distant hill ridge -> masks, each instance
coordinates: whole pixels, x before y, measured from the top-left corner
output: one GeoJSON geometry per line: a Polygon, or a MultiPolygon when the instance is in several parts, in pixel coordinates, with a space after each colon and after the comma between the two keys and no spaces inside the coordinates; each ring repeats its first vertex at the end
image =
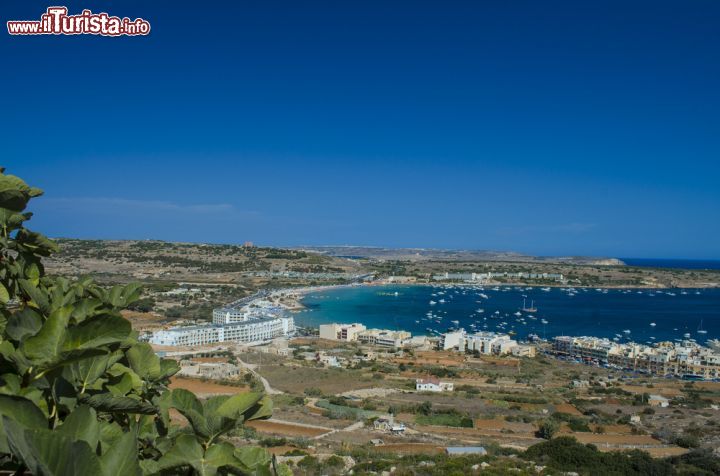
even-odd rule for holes
{"type": "Polygon", "coordinates": [[[366,246],[341,245],[343,246],[306,246],[294,247],[294,249],[317,252],[331,256],[352,258],[415,260],[454,260],[505,261],[550,263],[577,264],[603,266],[625,266],[624,262],[620,259],[607,257],[588,257],[580,256],[558,257],[542,257],[529,255],[511,251],[471,250],[453,250],[426,248],[393,248],[366,246]]]}

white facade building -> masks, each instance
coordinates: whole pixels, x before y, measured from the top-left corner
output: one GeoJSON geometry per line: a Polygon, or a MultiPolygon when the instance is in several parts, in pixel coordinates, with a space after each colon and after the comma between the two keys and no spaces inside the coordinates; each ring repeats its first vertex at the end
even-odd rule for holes
{"type": "Polygon", "coordinates": [[[438,379],[434,378],[426,378],[424,379],[416,379],[416,390],[419,391],[442,392],[445,391],[453,391],[454,387],[454,384],[450,382],[442,382],[438,379]]]}
{"type": "Polygon", "coordinates": [[[360,332],[358,335],[358,340],[362,343],[387,347],[400,348],[412,337],[410,333],[406,331],[396,331],[377,329],[370,329],[360,332]]]}
{"type": "Polygon", "coordinates": [[[464,350],[464,340],[465,332],[462,330],[458,330],[460,331],[449,332],[442,335],[439,344],[440,350],[446,350],[453,349],[464,350]]]}
{"type": "Polygon", "coordinates": [[[181,327],[154,332],[149,342],[157,345],[178,346],[191,346],[211,344],[225,342],[258,342],[267,341],[278,337],[291,335],[295,329],[293,316],[285,317],[272,317],[248,319],[247,321],[223,325],[213,324],[203,326],[181,327]]]}
{"type": "Polygon", "coordinates": [[[331,324],[319,325],[319,337],[323,339],[333,340],[354,341],[358,341],[358,336],[361,332],[366,330],[366,327],[362,324],[358,323],[348,324],[338,324],[335,323],[331,324]]]}
{"type": "Polygon", "coordinates": [[[178,327],[154,332],[148,341],[152,344],[170,346],[195,346],[228,342],[242,342],[247,343],[268,341],[278,337],[289,336],[295,332],[294,318],[283,310],[267,301],[259,301],[265,294],[261,292],[257,294],[237,301],[227,306],[213,310],[212,318],[213,324],[184,327],[178,327]]]}

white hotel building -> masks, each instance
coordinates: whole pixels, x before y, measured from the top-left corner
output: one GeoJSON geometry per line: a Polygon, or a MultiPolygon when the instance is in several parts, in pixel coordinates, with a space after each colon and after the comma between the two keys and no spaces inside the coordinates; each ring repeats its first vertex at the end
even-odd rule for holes
{"type": "Polygon", "coordinates": [[[283,310],[278,308],[268,307],[251,310],[229,306],[213,310],[213,323],[206,325],[173,328],[154,332],[150,340],[151,344],[171,346],[193,346],[219,343],[224,342],[242,342],[246,343],[267,341],[278,337],[291,335],[295,332],[294,318],[283,310]]]}

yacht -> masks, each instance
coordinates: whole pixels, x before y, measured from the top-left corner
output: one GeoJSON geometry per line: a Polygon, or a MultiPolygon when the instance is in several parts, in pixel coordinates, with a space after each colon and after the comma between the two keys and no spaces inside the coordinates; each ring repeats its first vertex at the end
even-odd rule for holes
{"type": "Polygon", "coordinates": [[[531,313],[533,312],[537,312],[537,308],[534,307],[534,301],[535,300],[531,301],[531,305],[530,307],[526,307],[526,301],[527,300],[523,299],[523,306],[522,311],[531,313]]]}

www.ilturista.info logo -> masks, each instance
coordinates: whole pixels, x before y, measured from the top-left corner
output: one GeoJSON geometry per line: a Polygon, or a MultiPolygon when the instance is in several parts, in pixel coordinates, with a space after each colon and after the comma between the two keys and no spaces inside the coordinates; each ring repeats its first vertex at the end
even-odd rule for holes
{"type": "Polygon", "coordinates": [[[87,9],[83,10],[81,14],[69,16],[67,7],[59,6],[48,7],[39,21],[34,20],[20,21],[7,21],[8,33],[12,35],[70,35],[87,34],[109,36],[127,36],[146,35],[150,34],[150,23],[142,18],[131,20],[127,18],[121,18],[104,13],[93,13],[87,9]]]}

